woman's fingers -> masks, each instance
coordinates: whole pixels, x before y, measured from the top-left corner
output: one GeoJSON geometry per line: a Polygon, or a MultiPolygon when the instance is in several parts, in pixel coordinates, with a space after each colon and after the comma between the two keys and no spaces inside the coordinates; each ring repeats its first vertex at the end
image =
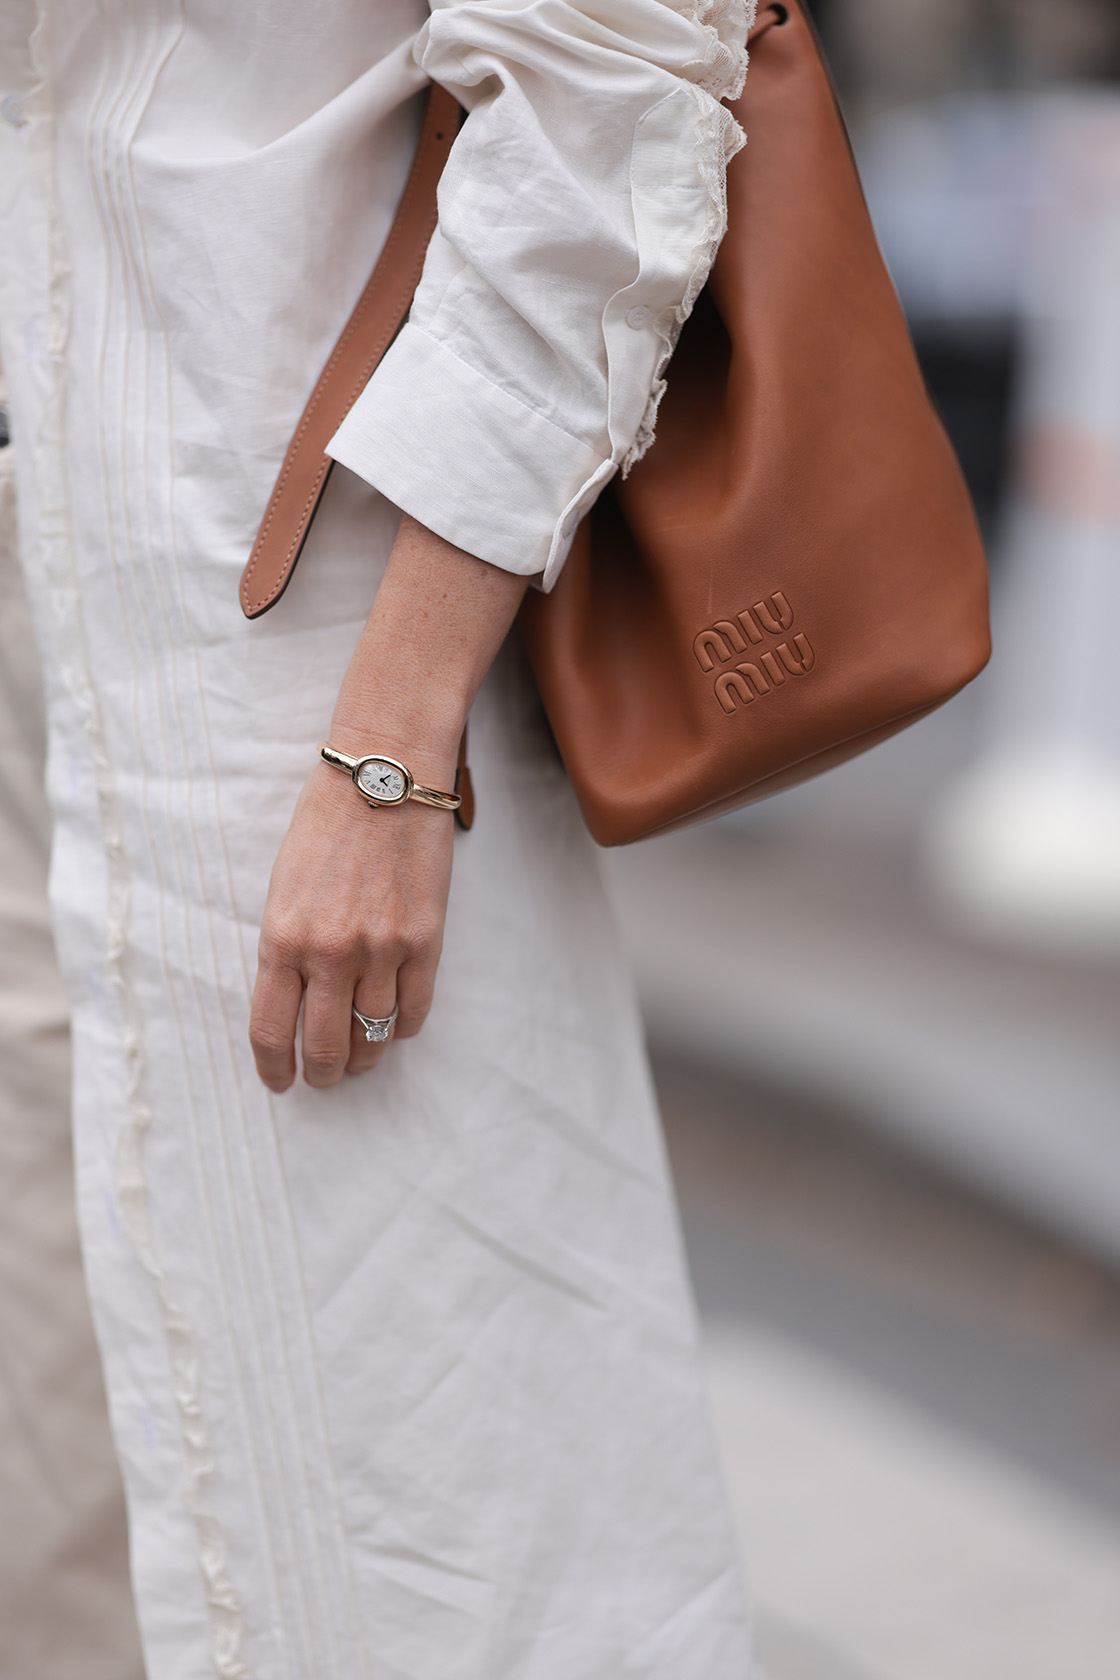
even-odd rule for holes
{"type": "Polygon", "coordinates": [[[377,1066],[392,1039],[411,1037],[418,1032],[430,1008],[441,945],[438,931],[429,938],[422,937],[415,942],[414,953],[407,955],[390,983],[370,975],[363,976],[355,990],[354,1005],[367,1019],[385,1020],[397,1009],[397,1018],[386,1041],[369,1041],[361,1024],[352,1015],[351,1052],[346,1072],[355,1075],[377,1066]]]}
{"type": "Polygon", "coordinates": [[[251,1039],[260,1077],[273,1091],[287,1090],[296,1074],[295,1042],[302,998],[302,1058],[304,1078],[315,1089],[336,1086],[345,1071],[362,1072],[379,1062],[386,1046],[368,1041],[352,1015],[353,1004],[372,1019],[388,1016],[398,1000],[402,1009],[395,1037],[416,1033],[427,1012],[440,950],[452,855],[452,830],[446,814],[423,809],[373,814],[325,769],[307,782],[273,870],[262,923],[258,973],[251,1018],[251,1039]]]}
{"type": "Polygon", "coordinates": [[[296,1075],[295,1038],[304,982],[300,970],[277,954],[267,954],[262,943],[261,958],[252,1000],[249,1035],[259,1077],[272,1090],[279,1093],[289,1089],[296,1075]]]}
{"type": "Polygon", "coordinates": [[[355,1006],[370,1020],[386,1019],[399,1009],[391,1037],[409,1037],[418,1032],[430,1008],[441,944],[440,927],[435,922],[429,930],[366,929],[330,938],[322,927],[297,945],[262,936],[259,968],[251,1015],[250,1037],[260,1077],[275,1092],[286,1090],[295,1078],[295,1034],[303,997],[302,1058],[304,1079],[314,1088],[328,1088],[338,1083],[345,1071],[355,1074],[372,1069],[384,1054],[388,1041],[370,1040],[352,1012],[355,1006]]]}
{"type": "Polygon", "coordinates": [[[351,1005],[354,993],[354,975],[352,970],[346,975],[312,973],[308,978],[304,1009],[302,1036],[302,1059],[304,1080],[311,1086],[318,1089],[331,1087],[339,1082],[346,1068],[351,1048],[351,1005]]]}
{"type": "Polygon", "coordinates": [[[406,927],[403,919],[382,913],[367,925],[333,941],[320,934],[308,958],[302,1034],[302,1058],[305,1081],[317,1089],[336,1085],[344,1072],[361,1073],[375,1066],[384,1054],[388,1040],[369,1039],[353,1013],[355,1007],[370,1020],[387,1020],[399,1005],[399,1014],[392,1036],[409,1036],[418,1030],[429,1008],[441,943],[441,926],[433,921],[432,928],[406,927]]]}
{"type": "Polygon", "coordinates": [[[437,937],[414,957],[403,964],[397,975],[397,998],[399,1014],[394,1030],[394,1037],[407,1038],[418,1033],[430,1010],[442,943],[442,939],[437,937]]]}
{"type": "MultiPolygon", "coordinates": [[[[375,983],[371,977],[363,977],[359,982],[353,998],[353,1004],[368,1020],[379,1021],[391,1018],[395,1006],[397,978],[394,974],[387,984],[382,978],[375,983]]],[[[352,1075],[364,1072],[375,1066],[384,1054],[389,1040],[396,1035],[396,1022],[390,1031],[389,1039],[367,1039],[366,1030],[351,1012],[350,1053],[345,1070],[352,1075]]]]}

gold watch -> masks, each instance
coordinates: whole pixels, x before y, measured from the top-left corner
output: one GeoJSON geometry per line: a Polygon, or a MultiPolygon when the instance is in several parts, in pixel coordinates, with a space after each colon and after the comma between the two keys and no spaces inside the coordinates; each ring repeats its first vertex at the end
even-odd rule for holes
{"type": "Polygon", "coordinates": [[[373,753],[357,757],[344,753],[324,743],[318,749],[324,762],[349,774],[360,795],[374,808],[400,805],[410,800],[449,812],[457,812],[461,803],[461,795],[437,790],[418,784],[409,770],[397,760],[384,754],[373,753]]]}

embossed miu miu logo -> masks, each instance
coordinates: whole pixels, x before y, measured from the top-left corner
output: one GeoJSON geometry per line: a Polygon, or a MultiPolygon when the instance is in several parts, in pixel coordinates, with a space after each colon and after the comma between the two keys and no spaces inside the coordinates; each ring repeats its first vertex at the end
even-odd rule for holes
{"type": "Polygon", "coordinates": [[[777,591],[736,614],[734,619],[718,620],[695,636],[693,650],[701,670],[707,673],[733,661],[736,655],[750,652],[753,656],[716,676],[713,693],[723,710],[728,714],[779,687],[789,679],[807,676],[817,661],[807,637],[799,632],[789,635],[794,619],[793,609],[784,593],[777,591]],[[775,647],[764,646],[768,638],[784,637],[775,647]]]}

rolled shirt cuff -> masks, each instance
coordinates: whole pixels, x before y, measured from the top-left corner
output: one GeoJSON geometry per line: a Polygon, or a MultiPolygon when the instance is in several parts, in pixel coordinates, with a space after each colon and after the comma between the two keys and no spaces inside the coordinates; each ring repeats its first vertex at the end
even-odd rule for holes
{"type": "Polygon", "coordinates": [[[425,331],[406,323],[328,446],[326,454],[368,482],[398,507],[454,545],[512,573],[533,577],[548,591],[560,573],[578,523],[616,469],[615,463],[494,385],[425,331]]]}

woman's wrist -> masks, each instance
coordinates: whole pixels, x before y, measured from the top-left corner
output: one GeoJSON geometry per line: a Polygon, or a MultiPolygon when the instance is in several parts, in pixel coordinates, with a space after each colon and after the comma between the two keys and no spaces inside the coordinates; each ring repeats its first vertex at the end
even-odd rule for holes
{"type": "Polygon", "coordinates": [[[525,589],[525,582],[470,556],[406,518],[340,692],[331,723],[330,744],[355,756],[376,752],[399,759],[422,783],[451,789],[462,732],[476,689],[504,637],[525,589]]]}
{"type": "Polygon", "coordinates": [[[406,689],[403,679],[396,693],[349,695],[344,687],[331,720],[329,744],[356,757],[375,752],[400,760],[420,781],[446,781],[449,776],[453,779],[467,711],[466,700],[442,690],[434,698],[406,689]]]}

